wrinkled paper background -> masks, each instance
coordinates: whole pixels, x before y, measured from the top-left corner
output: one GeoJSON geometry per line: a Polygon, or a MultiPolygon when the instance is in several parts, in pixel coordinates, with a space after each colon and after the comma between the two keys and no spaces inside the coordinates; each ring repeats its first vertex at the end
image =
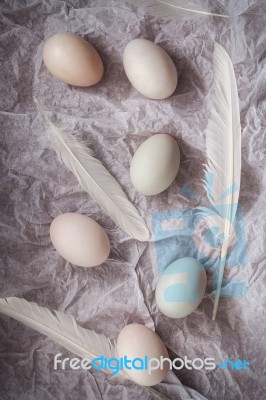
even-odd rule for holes
{"type": "MultiPolygon", "coordinates": [[[[265,162],[266,88],[265,84],[266,34],[265,1],[258,5],[251,0],[214,3],[214,11],[227,11],[236,17],[231,20],[212,19],[188,21],[181,19],[169,21],[146,15],[134,1],[55,1],[13,0],[0,2],[0,42],[1,162],[0,177],[1,236],[0,297],[17,296],[73,315],[81,325],[116,339],[120,330],[127,324],[137,322],[156,330],[168,348],[172,357],[212,357],[219,361],[245,359],[251,363],[250,371],[224,371],[218,368],[212,371],[183,370],[168,376],[167,381],[155,387],[170,399],[215,399],[236,400],[245,399],[262,400],[265,396],[265,237],[265,181],[263,177],[265,162]],[[248,247],[249,264],[244,268],[236,266],[227,271],[228,277],[245,282],[248,288],[247,297],[221,299],[216,323],[211,321],[213,290],[211,274],[207,270],[208,284],[206,295],[199,308],[188,317],[178,320],[168,319],[159,312],[154,299],[154,289],[159,274],[156,257],[156,245],[154,237],[147,243],[136,242],[118,229],[89,196],[83,192],[74,176],[61,164],[49,146],[47,127],[32,99],[33,94],[42,102],[56,124],[86,140],[97,156],[117,179],[146,220],[151,231],[154,213],[186,209],[208,203],[201,181],[205,159],[205,140],[204,133],[210,112],[212,95],[212,66],[211,61],[214,39],[222,44],[231,56],[236,75],[240,101],[242,134],[242,175],[240,198],[248,247]],[[58,31],[69,31],[85,37],[94,45],[102,57],[105,67],[104,79],[93,88],[77,88],[65,85],[52,77],[42,63],[42,48],[46,39],[58,31]],[[65,262],[54,250],[49,237],[49,226],[54,217],[65,212],[79,212],[94,218],[105,228],[111,241],[112,250],[109,259],[102,265],[93,269],[84,269],[65,262]],[[165,101],[148,100],[137,93],[126,78],[122,64],[122,54],[127,42],[138,37],[147,38],[161,45],[171,56],[179,73],[179,84],[173,96],[165,101]],[[153,133],[169,133],[177,139],[181,150],[181,165],[177,178],[168,190],[158,196],[146,197],[135,192],[129,180],[129,165],[136,148],[153,133]],[[200,198],[197,204],[181,193],[186,184],[200,198]]],[[[0,315],[0,400],[65,399],[157,399],[154,395],[133,383],[94,371],[53,370],[54,354],[61,352],[64,357],[73,356],[57,344],[18,322],[0,315]]]]}

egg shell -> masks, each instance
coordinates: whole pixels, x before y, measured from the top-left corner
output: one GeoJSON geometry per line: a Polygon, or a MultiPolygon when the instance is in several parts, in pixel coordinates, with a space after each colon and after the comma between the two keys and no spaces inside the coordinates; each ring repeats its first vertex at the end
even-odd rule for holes
{"type": "Polygon", "coordinates": [[[176,88],[178,79],[177,71],[173,62],[167,53],[158,45],[146,39],[135,39],[127,44],[123,56],[123,63],[126,74],[129,80],[136,90],[144,96],[151,99],[164,99],[172,95],[176,88]]]}
{"type": "Polygon", "coordinates": [[[71,33],[58,33],[48,39],[45,44],[43,50],[43,60],[50,73],[58,79],[68,84],[83,87],[94,85],[100,81],[104,73],[104,69],[102,61],[98,53],[91,44],[81,37],[71,33]]]}
{"type": "Polygon", "coordinates": [[[50,234],[51,240],[55,248],[64,259],[76,265],[84,267],[91,267],[99,265],[105,261],[108,257],[110,252],[110,244],[108,236],[102,227],[94,220],[84,215],[76,213],[66,213],[58,216],[53,220],[50,229],[50,234]]]}
{"type": "Polygon", "coordinates": [[[182,318],[190,314],[198,307],[202,300],[206,289],[206,274],[205,270],[199,261],[190,257],[186,257],[178,260],[169,265],[160,277],[156,286],[155,296],[158,307],[163,314],[171,318],[182,318]]]}
{"type": "MultiPolygon", "coordinates": [[[[127,356],[127,359],[132,360],[135,358],[145,359],[143,358],[148,355],[148,359],[155,358],[159,360],[161,356],[165,358],[169,358],[168,352],[164,344],[157,334],[143,325],[139,324],[131,324],[124,327],[119,334],[117,341],[117,349],[118,357],[121,358],[127,356]]],[[[161,382],[166,376],[169,369],[169,363],[165,362],[163,365],[163,369],[153,369],[149,375],[148,370],[139,370],[133,369],[129,370],[127,369],[123,370],[130,379],[139,384],[145,386],[152,386],[161,382]]]]}
{"type": "Polygon", "coordinates": [[[180,163],[180,152],[179,147],[175,139],[171,136],[167,134],[156,134],[143,142],[134,154],[130,167],[130,175],[132,183],[136,190],[141,193],[147,195],[155,195],[162,192],[170,186],[177,174],[180,163]]]}

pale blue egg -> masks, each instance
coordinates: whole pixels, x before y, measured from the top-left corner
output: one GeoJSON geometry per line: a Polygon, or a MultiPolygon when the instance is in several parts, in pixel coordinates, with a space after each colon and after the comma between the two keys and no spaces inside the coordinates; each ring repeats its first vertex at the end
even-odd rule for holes
{"type": "Polygon", "coordinates": [[[169,265],[161,275],[157,283],[155,295],[158,307],[163,314],[171,318],[182,318],[193,312],[198,306],[202,300],[206,289],[206,273],[201,263],[195,259],[190,257],[186,257],[178,260],[169,265]]]}

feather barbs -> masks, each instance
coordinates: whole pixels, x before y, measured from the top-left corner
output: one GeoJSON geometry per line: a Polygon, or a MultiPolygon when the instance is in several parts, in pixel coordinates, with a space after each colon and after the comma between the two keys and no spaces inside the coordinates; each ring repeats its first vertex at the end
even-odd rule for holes
{"type": "Polygon", "coordinates": [[[213,57],[214,83],[214,92],[213,105],[211,114],[206,131],[206,138],[207,162],[205,174],[205,187],[208,197],[213,208],[211,213],[203,209],[202,213],[206,219],[214,225],[218,226],[224,237],[220,253],[220,264],[218,274],[218,279],[212,318],[215,320],[220,296],[226,258],[233,239],[233,227],[236,214],[239,196],[241,165],[241,132],[239,106],[236,81],[233,66],[229,56],[223,47],[219,44],[215,42],[213,57]]]}
{"type": "Polygon", "coordinates": [[[188,1],[184,0],[138,0],[139,5],[144,7],[144,8],[147,13],[158,17],[172,19],[176,16],[178,18],[192,19],[202,17],[216,17],[229,18],[229,15],[216,13],[209,11],[205,4],[206,9],[204,9],[204,5],[195,4],[195,2],[188,1]]]}
{"type": "Polygon", "coordinates": [[[80,357],[92,359],[103,355],[107,358],[115,357],[116,353],[116,348],[108,338],[93,331],[83,328],[77,324],[74,318],[70,315],[65,314],[58,311],[54,311],[54,314],[46,308],[40,306],[35,303],[26,301],[26,300],[14,297],[0,299],[0,312],[15,319],[36,330],[40,333],[46,335],[51,339],[58,343],[68,350],[72,352],[80,357]]]}
{"type": "Polygon", "coordinates": [[[130,236],[140,241],[145,241],[149,239],[150,234],[145,222],[134,205],[129,201],[120,185],[99,160],[94,157],[91,149],[88,149],[84,142],[78,140],[72,135],[61,130],[53,124],[38,101],[34,98],[50,127],[51,139],[51,143],[59,158],[76,177],[84,190],[98,203],[102,210],[106,212],[119,227],[130,236]]]}

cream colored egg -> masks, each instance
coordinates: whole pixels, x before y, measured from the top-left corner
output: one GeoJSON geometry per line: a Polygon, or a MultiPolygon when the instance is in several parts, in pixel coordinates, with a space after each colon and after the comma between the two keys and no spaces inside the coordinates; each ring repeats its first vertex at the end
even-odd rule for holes
{"type": "Polygon", "coordinates": [[[176,88],[178,79],[177,71],[173,62],[167,53],[158,45],[146,39],[135,39],[127,44],[123,56],[123,61],[125,72],[129,80],[136,90],[144,96],[153,99],[164,99],[172,95],[176,88]]]}
{"type": "Polygon", "coordinates": [[[175,139],[171,136],[167,134],[156,134],[151,137],[142,143],[135,153],[130,166],[130,175],[132,183],[136,190],[141,193],[147,195],[155,195],[162,192],[170,186],[177,174],[180,163],[180,154],[179,147],[175,139]]]}
{"type": "Polygon", "coordinates": [[[198,260],[190,257],[186,257],[178,260],[169,265],[160,277],[157,284],[155,295],[158,307],[163,314],[171,318],[182,318],[190,314],[198,307],[202,300],[206,289],[206,274],[205,270],[198,260]]]}
{"type": "MultiPolygon", "coordinates": [[[[131,369],[124,369],[123,371],[128,375],[130,379],[139,384],[145,386],[152,386],[161,382],[166,376],[169,369],[169,362],[163,363],[163,368],[155,369],[149,372],[148,370],[138,370],[133,368],[133,360],[137,358],[144,360],[146,355],[150,361],[153,358],[160,360],[160,357],[169,358],[167,350],[164,344],[157,334],[143,325],[139,324],[131,324],[124,327],[119,334],[117,342],[117,349],[118,357],[121,358],[127,357],[127,359],[131,361],[131,369]]],[[[140,361],[135,364],[138,367],[142,366],[140,361]]],[[[150,364],[155,368],[156,362],[150,364]]]]}
{"type": "Polygon", "coordinates": [[[102,227],[95,221],[87,216],[76,213],[67,213],[58,216],[54,219],[50,227],[50,234],[51,240],[55,248],[64,259],[76,265],[84,267],[91,267],[99,265],[105,261],[108,257],[110,252],[110,244],[108,236],[102,227]]]}
{"type": "Polygon", "coordinates": [[[91,44],[81,37],[71,33],[58,33],[48,39],[43,48],[43,60],[50,73],[58,79],[68,84],[83,87],[94,85],[100,81],[103,75],[104,69],[102,61],[99,55],[95,49],[91,44]]]}

